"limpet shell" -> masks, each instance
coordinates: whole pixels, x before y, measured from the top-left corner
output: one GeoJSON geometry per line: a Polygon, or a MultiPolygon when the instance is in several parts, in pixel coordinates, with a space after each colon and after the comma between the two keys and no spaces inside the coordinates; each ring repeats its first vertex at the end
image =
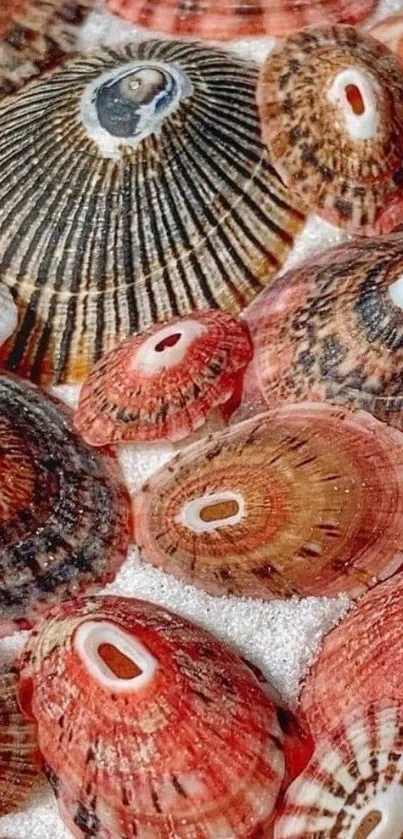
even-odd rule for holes
{"type": "Polygon", "coordinates": [[[207,839],[225,834],[226,839],[266,836],[286,772],[282,734],[275,707],[248,667],[230,650],[204,630],[185,619],[151,603],[128,598],[96,597],[68,603],[53,611],[28,642],[21,664],[19,697],[26,714],[37,721],[40,746],[52,786],[61,797],[62,811],[77,838],[87,834],[101,839],[207,839]]]}
{"type": "Polygon", "coordinates": [[[305,220],[303,204],[282,185],[261,142],[257,109],[254,101],[257,67],[226,52],[197,44],[154,40],[108,49],[67,62],[63,68],[0,105],[0,277],[13,289],[21,315],[19,329],[0,357],[9,369],[22,371],[35,380],[59,382],[83,380],[94,362],[121,340],[158,322],[205,307],[240,311],[266,285],[281,266],[305,220]]]}
{"type": "Polygon", "coordinates": [[[403,428],[403,241],[401,233],[368,241],[359,239],[327,251],[278,279],[270,290],[262,294],[244,315],[254,344],[254,357],[246,373],[241,406],[234,419],[286,402],[295,402],[314,399],[346,403],[365,409],[380,419],[399,428],[403,428]]]}
{"type": "Polygon", "coordinates": [[[357,839],[401,839],[403,816],[403,709],[396,704],[378,703],[365,706],[356,710],[338,725],[337,729],[320,741],[309,765],[288,789],[280,817],[276,822],[274,833],[275,839],[315,839],[335,836],[357,839]]]}
{"type": "Polygon", "coordinates": [[[25,381],[0,372],[0,637],[19,628],[27,628],[49,606],[85,591],[100,588],[113,579],[127,552],[129,537],[129,498],[116,462],[109,451],[96,452],[84,443],[75,431],[70,413],[61,403],[25,381]]]}
{"type": "Polygon", "coordinates": [[[0,671],[0,816],[3,816],[21,806],[31,793],[33,787],[40,777],[41,761],[37,742],[36,725],[25,719],[17,703],[16,689],[17,685],[17,677],[11,668],[1,666],[0,671]]]}
{"type": "Polygon", "coordinates": [[[161,0],[151,3],[146,0],[106,0],[107,8],[112,12],[123,17],[136,24],[159,31],[182,36],[189,36],[215,40],[226,40],[249,36],[273,35],[281,37],[310,24],[328,24],[338,22],[359,23],[374,10],[377,0],[242,0],[199,0],[189,3],[184,3],[179,0],[161,0]]]}
{"type": "Polygon", "coordinates": [[[362,412],[354,413],[325,404],[305,403],[300,405],[282,407],[237,425],[189,447],[152,476],[133,499],[134,537],[144,558],[165,571],[214,595],[229,594],[267,599],[297,595],[333,595],[343,591],[355,596],[397,570],[403,562],[403,472],[403,435],[362,412]]]}
{"type": "Polygon", "coordinates": [[[397,60],[384,45],[351,27],[339,25],[327,28],[309,29],[298,32],[276,47],[262,67],[258,88],[258,99],[264,139],[268,146],[273,163],[287,185],[296,190],[312,209],[329,221],[349,231],[367,235],[389,233],[403,222],[403,75],[397,60]]]}
{"type": "Polygon", "coordinates": [[[252,356],[251,342],[246,325],[225,312],[212,310],[174,319],[166,324],[152,327],[141,335],[130,338],[108,353],[96,364],[83,386],[75,419],[76,426],[86,441],[95,446],[126,441],[144,441],[162,439],[179,440],[199,428],[216,407],[228,402],[241,387],[243,373],[252,356]]]}
{"type": "Polygon", "coordinates": [[[352,612],[326,636],[321,653],[308,675],[301,694],[301,705],[309,726],[314,736],[320,736],[336,727],[340,719],[345,716],[357,705],[389,698],[403,703],[403,647],[401,633],[401,620],[403,604],[403,574],[398,574],[364,596],[352,612]]]}
{"type": "Polygon", "coordinates": [[[398,13],[400,14],[393,15],[378,23],[371,29],[370,34],[375,38],[385,44],[391,51],[395,53],[398,58],[402,63],[403,59],[403,13],[398,13]]]}
{"type": "Polygon", "coordinates": [[[18,309],[8,288],[4,284],[0,283],[0,346],[9,338],[17,327],[18,319],[18,309]]]}

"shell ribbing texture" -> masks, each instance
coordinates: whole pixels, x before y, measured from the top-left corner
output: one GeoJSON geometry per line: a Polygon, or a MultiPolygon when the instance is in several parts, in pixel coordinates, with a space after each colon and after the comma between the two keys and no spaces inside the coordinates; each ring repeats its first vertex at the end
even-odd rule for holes
{"type": "MultiPolygon", "coordinates": [[[[281,183],[262,144],[254,94],[257,76],[254,66],[219,50],[181,42],[152,41],[104,51],[69,62],[48,79],[33,84],[0,107],[0,279],[15,290],[20,316],[19,329],[0,356],[0,361],[38,381],[81,381],[94,361],[124,338],[155,323],[197,308],[221,308],[239,312],[267,284],[282,264],[305,220],[303,205],[281,183]],[[80,115],[80,103],[86,94],[88,109],[94,108],[88,88],[106,72],[112,80],[129,61],[134,69],[158,74],[162,62],[166,84],[183,88],[175,105],[160,85],[150,105],[136,113],[135,125],[147,124],[146,134],[134,148],[131,136],[115,141],[113,112],[107,128],[97,128],[100,144],[91,137],[80,115]],[[115,157],[105,156],[102,144],[114,143],[115,157]],[[150,106],[157,108],[150,118],[150,106]]],[[[102,110],[110,109],[112,100],[96,102],[102,110]]],[[[107,81],[98,96],[109,96],[107,81]]],[[[135,74],[129,96],[138,83],[135,74]]]]}
{"type": "Polygon", "coordinates": [[[41,764],[37,740],[36,725],[25,719],[17,703],[17,678],[11,669],[3,667],[0,670],[0,817],[20,807],[30,794],[35,783],[39,780],[41,764]]]}

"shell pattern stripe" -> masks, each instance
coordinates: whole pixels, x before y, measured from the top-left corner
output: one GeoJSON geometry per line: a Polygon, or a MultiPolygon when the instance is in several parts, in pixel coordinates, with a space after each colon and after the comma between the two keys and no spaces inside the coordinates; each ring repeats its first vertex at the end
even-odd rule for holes
{"type": "Polygon", "coordinates": [[[13,668],[4,667],[0,668],[0,817],[21,806],[40,777],[41,761],[37,739],[36,725],[32,722],[25,719],[18,705],[16,693],[17,679],[13,668]]]}
{"type": "Polygon", "coordinates": [[[68,63],[48,79],[33,84],[0,107],[0,279],[14,289],[20,312],[19,328],[0,359],[10,369],[24,372],[35,380],[62,382],[82,380],[92,363],[122,339],[159,321],[200,308],[242,309],[279,270],[306,218],[302,206],[281,184],[262,145],[254,94],[257,76],[254,66],[218,50],[181,42],[153,41],[107,50],[68,63]]]}
{"type": "Polygon", "coordinates": [[[338,22],[358,23],[372,12],[378,0],[120,0],[107,0],[107,7],[113,12],[139,25],[159,31],[178,35],[220,40],[250,36],[270,35],[282,37],[290,32],[311,24],[321,25],[338,22]]]}

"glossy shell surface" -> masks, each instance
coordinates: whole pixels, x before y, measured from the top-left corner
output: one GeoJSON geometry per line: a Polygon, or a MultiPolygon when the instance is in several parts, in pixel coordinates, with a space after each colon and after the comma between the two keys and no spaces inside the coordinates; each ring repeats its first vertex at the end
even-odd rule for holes
{"type": "Polygon", "coordinates": [[[166,571],[215,595],[232,594],[266,599],[296,595],[333,595],[343,591],[355,596],[397,570],[402,563],[402,526],[403,435],[362,412],[356,414],[324,404],[306,404],[283,407],[234,426],[228,431],[216,434],[186,449],[150,478],[133,500],[134,536],[144,558],[166,571]]]}
{"type": "Polygon", "coordinates": [[[403,77],[398,61],[383,44],[349,26],[335,26],[326,28],[309,28],[296,33],[275,48],[262,67],[258,89],[258,100],[264,138],[275,166],[286,184],[295,189],[313,210],[339,227],[366,235],[389,233],[403,222],[402,164],[403,146],[403,77]]]}
{"type": "Polygon", "coordinates": [[[26,720],[18,706],[16,693],[17,679],[12,669],[3,665],[0,669],[0,817],[20,807],[30,795],[35,783],[39,780],[41,763],[37,741],[36,726],[33,722],[26,720]]]}
{"type": "Polygon", "coordinates": [[[403,60],[403,12],[389,17],[376,24],[371,30],[370,35],[385,44],[391,51],[395,53],[401,63],[403,60]]]}
{"type": "Polygon", "coordinates": [[[126,555],[129,537],[129,499],[115,459],[109,451],[96,452],[84,443],[75,431],[70,413],[60,402],[24,381],[1,373],[0,379],[0,634],[4,635],[19,627],[26,628],[48,606],[88,590],[100,588],[113,579],[126,555]]]}
{"type": "Polygon", "coordinates": [[[220,50],[186,42],[146,41],[136,44],[106,49],[68,62],[52,76],[34,84],[0,106],[1,133],[0,142],[0,272],[2,281],[13,288],[20,313],[19,329],[0,355],[2,363],[39,381],[82,381],[97,358],[128,336],[174,316],[207,307],[239,311],[269,282],[282,264],[305,220],[303,205],[281,183],[262,144],[254,95],[257,76],[256,66],[220,50]]]}

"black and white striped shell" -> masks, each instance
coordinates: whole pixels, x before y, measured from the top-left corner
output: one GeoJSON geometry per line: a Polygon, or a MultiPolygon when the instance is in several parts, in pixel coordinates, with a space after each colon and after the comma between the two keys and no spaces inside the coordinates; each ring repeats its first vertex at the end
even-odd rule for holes
{"type": "Polygon", "coordinates": [[[129,537],[129,499],[116,463],[108,449],[98,453],[85,444],[75,431],[70,413],[62,404],[33,385],[1,372],[0,377],[0,637],[33,624],[47,607],[84,592],[97,590],[112,580],[126,555],[129,537]]]}
{"type": "Polygon", "coordinates": [[[122,339],[155,323],[197,308],[223,308],[234,312],[243,308],[280,268],[305,220],[303,205],[287,191],[274,171],[261,141],[257,109],[254,101],[257,75],[255,66],[225,52],[196,44],[155,40],[102,51],[73,60],[46,79],[36,82],[0,106],[0,277],[15,290],[21,314],[18,332],[1,357],[7,368],[23,372],[36,381],[80,381],[96,359],[122,339]]]}

